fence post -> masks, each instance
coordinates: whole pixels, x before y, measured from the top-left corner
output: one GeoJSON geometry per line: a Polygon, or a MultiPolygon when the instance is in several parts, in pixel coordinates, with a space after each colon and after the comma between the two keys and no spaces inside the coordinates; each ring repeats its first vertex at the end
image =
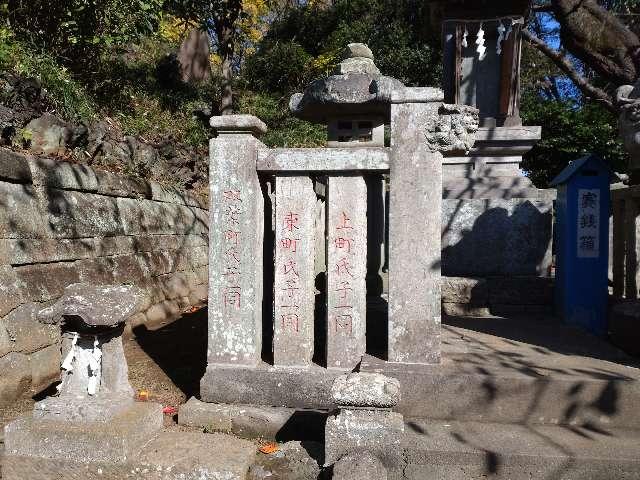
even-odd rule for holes
{"type": "Polygon", "coordinates": [[[637,199],[631,196],[632,192],[628,192],[629,194],[625,199],[625,261],[625,296],[627,300],[635,300],[638,295],[637,275],[638,269],[638,246],[637,242],[638,216],[640,211],[637,199]]]}
{"type": "Polygon", "coordinates": [[[439,89],[405,89],[392,95],[391,118],[391,139],[389,245],[390,254],[389,273],[389,320],[388,361],[393,362],[421,364],[440,363],[441,281],[441,231],[443,151],[468,150],[473,143],[473,133],[477,130],[478,122],[477,110],[467,107],[442,105],[443,95],[439,89]]]}
{"type": "Polygon", "coordinates": [[[264,202],[256,169],[257,151],[262,145],[256,137],[266,131],[266,127],[262,121],[252,115],[228,115],[211,118],[211,125],[219,136],[210,140],[210,235],[208,326],[208,368],[217,365],[254,366],[260,361],[262,341],[262,254],[264,215],[264,202]]]}
{"type": "Polygon", "coordinates": [[[623,297],[624,293],[625,279],[624,275],[625,263],[625,224],[624,207],[625,201],[620,197],[615,195],[615,190],[612,196],[612,203],[613,221],[612,232],[613,254],[612,265],[613,287],[613,296],[619,299],[623,297]]]}

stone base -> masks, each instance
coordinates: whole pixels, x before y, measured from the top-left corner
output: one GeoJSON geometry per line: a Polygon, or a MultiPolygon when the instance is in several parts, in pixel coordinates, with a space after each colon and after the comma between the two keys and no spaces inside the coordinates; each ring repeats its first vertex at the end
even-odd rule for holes
{"type": "Polygon", "coordinates": [[[133,397],[121,395],[112,395],[104,397],[75,396],[64,395],[56,397],[49,397],[34,404],[33,417],[38,419],[53,420],[67,422],[108,422],[118,415],[122,413],[134,404],[133,397]]]}
{"type": "MultiPolygon", "coordinates": [[[[483,319],[447,318],[442,327],[443,360],[441,365],[433,366],[392,364],[366,354],[360,366],[360,372],[375,372],[400,380],[402,399],[395,410],[407,417],[506,423],[529,422],[548,424],[573,424],[585,422],[601,426],[615,426],[640,429],[640,369],[628,367],[630,359],[606,342],[579,330],[559,323],[552,318],[537,314],[517,319],[492,317],[483,319]]],[[[262,364],[255,368],[209,367],[201,383],[201,397],[204,402],[331,410],[337,407],[331,399],[331,386],[338,373],[315,366],[305,370],[278,369],[262,364]]]]}
{"type": "Polygon", "coordinates": [[[179,408],[178,421],[180,425],[205,428],[209,431],[218,431],[233,434],[243,438],[259,438],[282,441],[294,439],[303,440],[322,440],[327,413],[319,410],[298,410],[290,408],[205,403],[193,397],[179,408]]]}
{"type": "MultiPolygon", "coordinates": [[[[8,457],[37,456],[45,459],[65,461],[72,459],[79,462],[110,462],[120,464],[124,463],[139,451],[141,447],[157,434],[163,423],[162,406],[154,403],[134,403],[108,422],[74,422],[26,417],[19,418],[5,427],[5,452],[8,457]]],[[[25,476],[19,478],[32,478],[25,476]]]]}
{"type": "Polygon", "coordinates": [[[207,434],[180,432],[166,432],[155,436],[135,456],[119,463],[107,458],[100,458],[93,462],[80,461],[77,456],[52,459],[34,455],[20,455],[6,454],[3,466],[3,480],[121,480],[125,479],[148,480],[245,480],[248,471],[255,458],[255,447],[252,443],[221,434],[207,434]]]}
{"type": "Polygon", "coordinates": [[[325,465],[332,465],[345,455],[362,450],[366,450],[380,459],[387,468],[392,469],[402,465],[402,450],[401,446],[404,435],[404,424],[402,415],[395,412],[374,410],[357,410],[343,409],[334,417],[328,417],[325,429],[325,465]]]}

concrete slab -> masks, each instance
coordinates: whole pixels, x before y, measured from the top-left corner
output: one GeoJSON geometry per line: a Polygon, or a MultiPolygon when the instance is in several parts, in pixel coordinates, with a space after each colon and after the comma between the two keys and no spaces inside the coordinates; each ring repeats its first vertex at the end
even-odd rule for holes
{"type": "Polygon", "coordinates": [[[7,455],[3,467],[3,479],[8,480],[121,480],[125,479],[146,480],[245,480],[250,466],[255,460],[255,446],[250,442],[222,434],[205,434],[186,432],[164,432],[151,439],[140,453],[123,463],[101,461],[97,462],[86,462],[76,457],[58,458],[54,459],[31,456],[21,456],[7,455]]]}
{"type": "Polygon", "coordinates": [[[109,462],[121,465],[138,452],[140,448],[162,428],[163,417],[160,404],[148,403],[133,403],[130,407],[107,423],[101,422],[68,422],[35,418],[28,416],[19,418],[5,427],[5,452],[7,457],[30,456],[37,455],[38,457],[57,460],[65,460],[71,458],[81,462],[109,462]]]}
{"type": "Polygon", "coordinates": [[[243,438],[259,438],[282,441],[293,439],[303,440],[322,439],[324,435],[324,426],[327,416],[327,412],[316,410],[298,410],[290,408],[206,403],[192,397],[183,405],[179,407],[178,423],[185,426],[205,428],[209,431],[217,431],[231,433],[243,438]]]}
{"type": "Polygon", "coordinates": [[[564,479],[640,479],[640,432],[632,430],[545,426],[512,425],[472,422],[408,421],[405,428],[405,454],[406,464],[403,478],[410,479],[441,478],[449,480],[464,480],[480,478],[508,479],[513,480],[540,478],[559,480],[564,479]]]}

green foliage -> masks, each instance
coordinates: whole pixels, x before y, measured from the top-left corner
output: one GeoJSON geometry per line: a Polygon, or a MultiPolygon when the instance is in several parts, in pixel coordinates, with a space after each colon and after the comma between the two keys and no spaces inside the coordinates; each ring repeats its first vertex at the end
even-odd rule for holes
{"type": "Polygon", "coordinates": [[[329,7],[311,3],[292,9],[281,19],[274,22],[255,54],[248,59],[245,65],[245,74],[252,88],[284,93],[300,89],[312,79],[329,74],[331,70],[341,59],[341,55],[346,44],[353,42],[366,43],[373,51],[376,63],[383,74],[396,77],[408,85],[439,85],[441,76],[440,38],[438,32],[428,31],[428,7],[422,2],[414,0],[339,0],[329,7]]]}
{"type": "Polygon", "coordinates": [[[615,171],[626,171],[627,154],[617,136],[617,118],[603,107],[592,102],[581,106],[569,101],[562,102],[549,100],[545,101],[534,95],[529,95],[524,98],[522,108],[523,120],[530,125],[542,125],[542,139],[525,158],[522,166],[529,174],[536,186],[543,188],[571,161],[575,160],[588,153],[596,153],[609,163],[615,171]]]}
{"type": "Polygon", "coordinates": [[[161,143],[169,139],[195,146],[206,146],[209,133],[203,122],[193,116],[193,111],[207,105],[219,92],[215,77],[209,84],[195,86],[178,81],[177,62],[172,52],[173,47],[157,37],[149,37],[137,45],[130,46],[124,55],[112,56],[101,63],[89,86],[99,108],[104,112],[116,118],[126,135],[140,135],[147,141],[161,143]]]}
{"type": "Polygon", "coordinates": [[[25,40],[55,56],[60,61],[74,67],[87,67],[99,59],[100,55],[110,48],[122,46],[152,32],[159,22],[163,0],[5,0],[0,2],[0,17],[15,32],[19,39],[25,40]]]}
{"type": "MultiPolygon", "coordinates": [[[[85,88],[77,81],[73,77],[68,69],[58,64],[50,54],[38,52],[26,47],[24,43],[17,41],[11,31],[5,28],[0,28],[0,71],[16,74],[28,78],[36,78],[46,93],[47,98],[61,115],[70,120],[78,122],[87,122],[93,119],[96,114],[95,104],[85,88]]],[[[0,101],[6,101],[2,93],[0,93],[0,101]]]]}
{"type": "Polygon", "coordinates": [[[297,119],[290,114],[287,103],[287,99],[266,93],[257,93],[246,91],[238,95],[238,111],[257,116],[267,124],[269,129],[261,139],[268,147],[311,147],[324,146],[326,142],[326,127],[297,119]]]}

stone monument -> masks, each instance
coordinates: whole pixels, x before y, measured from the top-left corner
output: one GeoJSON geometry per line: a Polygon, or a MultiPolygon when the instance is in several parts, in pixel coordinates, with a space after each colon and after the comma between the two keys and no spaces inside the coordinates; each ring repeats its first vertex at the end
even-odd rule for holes
{"type": "Polygon", "coordinates": [[[210,230],[208,366],[201,383],[201,397],[204,402],[315,408],[331,408],[334,404],[329,390],[335,377],[357,369],[367,354],[368,341],[373,335],[384,336],[384,349],[376,354],[389,365],[424,367],[440,363],[441,275],[441,227],[443,154],[465,154],[473,145],[478,126],[478,111],[474,107],[445,104],[443,92],[436,88],[404,86],[400,81],[381,75],[366,44],[348,44],[344,59],[330,76],[312,82],[303,92],[292,95],[289,108],[300,118],[327,125],[328,148],[268,148],[257,139],[267,129],[259,119],[246,115],[227,115],[210,119],[217,136],[211,140],[210,230]],[[388,312],[371,325],[368,321],[367,295],[380,295],[381,244],[388,229],[388,312]],[[325,294],[323,306],[313,309],[314,278],[325,294]],[[382,175],[388,175],[391,188],[386,203],[382,175]],[[273,216],[265,222],[266,202],[274,206],[273,216]],[[325,275],[316,277],[318,258],[322,259],[325,275]],[[390,142],[385,147],[384,126],[390,126],[390,142]],[[273,268],[274,275],[264,286],[265,271],[273,268]],[[274,237],[273,253],[264,239],[274,237]]]}

